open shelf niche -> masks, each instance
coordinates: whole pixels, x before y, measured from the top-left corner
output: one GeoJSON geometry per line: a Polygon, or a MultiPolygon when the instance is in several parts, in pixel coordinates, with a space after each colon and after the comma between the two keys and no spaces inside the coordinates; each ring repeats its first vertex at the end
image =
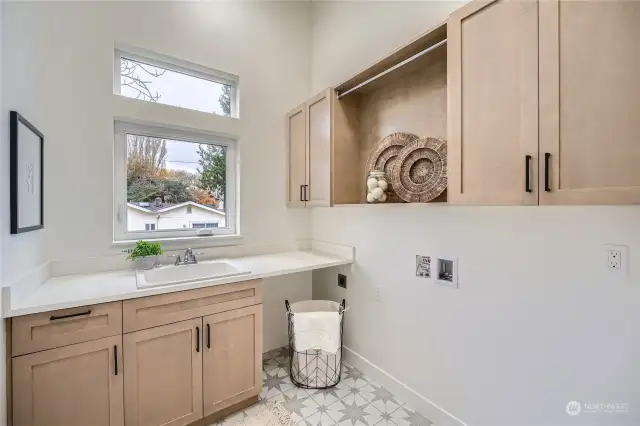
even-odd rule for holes
{"type": "MultiPolygon", "coordinates": [[[[447,140],[447,73],[446,26],[445,22],[437,27],[336,87],[336,96],[333,101],[333,169],[334,205],[366,203],[366,165],[370,152],[381,139],[395,132],[412,133],[420,137],[434,137],[447,140]],[[398,65],[441,41],[440,46],[403,65],[398,65]],[[349,90],[396,66],[398,67],[354,91],[349,90]]],[[[431,202],[446,202],[446,192],[431,202]]]]}

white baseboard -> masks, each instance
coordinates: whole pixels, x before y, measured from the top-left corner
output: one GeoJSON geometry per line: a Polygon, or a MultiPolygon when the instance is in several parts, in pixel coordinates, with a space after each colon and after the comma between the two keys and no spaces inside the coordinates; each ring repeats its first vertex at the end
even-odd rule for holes
{"type": "Polygon", "coordinates": [[[344,349],[345,361],[351,364],[358,369],[377,382],[381,384],[400,399],[406,402],[418,412],[433,422],[437,426],[467,426],[464,422],[415,391],[358,353],[345,346],[344,349]]]}

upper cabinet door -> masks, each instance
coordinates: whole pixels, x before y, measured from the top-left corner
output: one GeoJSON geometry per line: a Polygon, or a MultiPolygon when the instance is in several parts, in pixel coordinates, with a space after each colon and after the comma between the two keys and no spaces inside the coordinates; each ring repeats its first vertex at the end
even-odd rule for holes
{"type": "Polygon", "coordinates": [[[185,426],[202,418],[202,318],[198,318],[130,333],[124,335],[124,359],[125,363],[124,390],[126,408],[125,413],[125,426],[185,426]]]}
{"type": "Polygon", "coordinates": [[[13,425],[21,426],[124,426],[123,391],[123,376],[122,337],[118,335],[13,358],[13,425]]]}
{"type": "Polygon", "coordinates": [[[288,168],[287,181],[287,207],[305,207],[304,193],[306,182],[306,108],[304,103],[287,113],[287,164],[288,168]]]}
{"type": "Polygon", "coordinates": [[[262,389],[262,304],[247,307],[208,316],[203,318],[204,328],[203,345],[204,343],[203,372],[204,417],[210,415],[260,393],[262,389]]]}
{"type": "Polygon", "coordinates": [[[640,204],[640,88],[638,84],[640,25],[640,1],[572,1],[545,0],[540,2],[540,204],[640,204]]]}
{"type": "Polygon", "coordinates": [[[307,123],[307,161],[308,167],[306,199],[310,206],[332,206],[332,175],[331,171],[332,141],[331,116],[333,89],[328,89],[307,101],[306,105],[307,123]]]}
{"type": "Polygon", "coordinates": [[[497,0],[488,2],[474,1],[453,13],[448,20],[448,200],[451,204],[486,205],[534,205],[538,203],[537,173],[538,149],[538,6],[537,1],[497,0]]]}

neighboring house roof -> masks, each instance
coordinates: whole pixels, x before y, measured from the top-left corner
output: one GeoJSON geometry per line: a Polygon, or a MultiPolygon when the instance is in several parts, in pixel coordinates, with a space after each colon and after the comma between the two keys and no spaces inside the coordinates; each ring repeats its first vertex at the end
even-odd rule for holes
{"type": "Polygon", "coordinates": [[[226,215],[224,211],[216,209],[215,205],[209,204],[201,204],[190,201],[182,203],[177,204],[169,203],[165,203],[157,204],[154,202],[140,203],[142,202],[127,202],[128,206],[147,213],[162,213],[176,209],[182,207],[190,205],[222,215],[226,215]]]}

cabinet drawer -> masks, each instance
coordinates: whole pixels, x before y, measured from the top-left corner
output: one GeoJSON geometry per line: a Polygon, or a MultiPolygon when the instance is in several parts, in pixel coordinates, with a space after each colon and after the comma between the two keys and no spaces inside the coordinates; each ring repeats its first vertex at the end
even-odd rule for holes
{"type": "Polygon", "coordinates": [[[123,328],[126,333],[203,316],[262,303],[262,280],[254,280],[244,282],[221,285],[185,291],[136,299],[127,300],[123,302],[123,328]]]}
{"type": "Polygon", "coordinates": [[[102,338],[122,334],[122,302],[113,302],[104,304],[67,309],[24,316],[14,318],[12,322],[12,355],[16,356],[102,338]]]}

